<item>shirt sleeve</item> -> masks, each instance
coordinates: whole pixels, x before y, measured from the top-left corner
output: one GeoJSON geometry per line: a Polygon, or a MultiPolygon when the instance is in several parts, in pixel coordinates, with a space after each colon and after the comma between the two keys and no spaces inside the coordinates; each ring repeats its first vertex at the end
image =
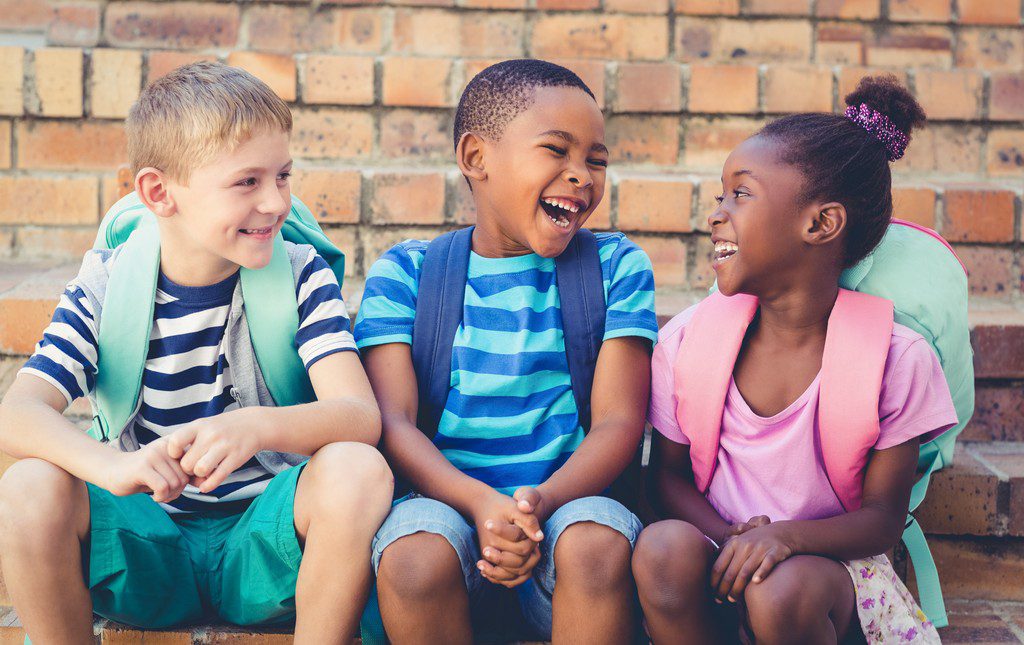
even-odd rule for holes
{"type": "Polygon", "coordinates": [[[96,378],[98,355],[98,335],[92,305],[77,280],[68,283],[61,296],[50,321],[32,355],[20,371],[43,379],[58,389],[69,403],[94,391],[96,378]]]}
{"type": "Polygon", "coordinates": [[[957,423],[957,417],[945,378],[938,359],[924,338],[918,338],[909,344],[887,372],[883,384],[879,405],[880,433],[874,448],[880,450],[896,446],[918,436],[923,444],[934,439],[957,423]]]}
{"type": "Polygon", "coordinates": [[[654,429],[671,441],[687,445],[691,443],[679,425],[676,415],[678,404],[674,369],[685,332],[685,326],[691,320],[696,306],[679,313],[661,329],[652,356],[651,398],[648,410],[648,421],[654,429]]]}
{"type": "Polygon", "coordinates": [[[420,271],[426,246],[423,242],[407,241],[394,246],[373,264],[367,277],[355,327],[355,338],[360,349],[388,343],[405,343],[411,346],[420,271]]]}
{"type": "Polygon", "coordinates": [[[655,289],[652,265],[648,256],[641,248],[620,233],[614,239],[618,242],[603,245],[599,250],[607,288],[607,308],[604,340],[635,335],[655,342],[659,334],[655,309],[655,289]]]}
{"type": "Polygon", "coordinates": [[[351,324],[336,277],[325,260],[315,250],[311,249],[296,284],[296,297],[298,305],[299,327],[295,337],[296,347],[307,371],[318,361],[327,356],[342,351],[356,351],[356,346],[351,331],[351,324]]]}

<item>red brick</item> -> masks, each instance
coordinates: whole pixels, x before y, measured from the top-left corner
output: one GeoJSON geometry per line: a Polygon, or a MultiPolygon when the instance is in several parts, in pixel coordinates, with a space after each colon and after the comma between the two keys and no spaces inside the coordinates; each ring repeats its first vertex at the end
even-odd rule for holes
{"type": "Polygon", "coordinates": [[[342,56],[321,54],[309,54],[304,63],[303,103],[314,104],[371,105],[374,101],[374,59],[370,57],[342,56]]]}
{"type": "Polygon", "coordinates": [[[695,247],[694,262],[688,283],[691,288],[703,290],[710,288],[716,280],[716,275],[713,268],[714,246],[711,242],[709,235],[701,235],[691,239],[691,246],[695,247]]]}
{"type": "Polygon", "coordinates": [[[605,64],[599,61],[584,59],[568,59],[552,58],[550,62],[560,65],[577,74],[591,90],[594,94],[599,107],[604,108],[605,104],[605,64]]]}
{"type": "Polygon", "coordinates": [[[308,159],[357,159],[369,156],[373,148],[373,116],[368,112],[325,109],[314,111],[306,109],[295,109],[293,115],[292,150],[297,157],[308,159]]]}
{"type": "Polygon", "coordinates": [[[98,200],[98,184],[94,177],[60,177],[0,176],[0,203],[5,205],[0,211],[0,224],[35,224],[48,225],[71,224],[98,224],[97,204],[98,200]]]}
{"type": "MultiPolygon", "coordinates": [[[[460,35],[458,39],[461,45],[460,56],[469,56],[515,58],[521,57],[525,54],[523,45],[526,28],[526,16],[522,13],[508,13],[469,12],[461,14],[460,35]]],[[[422,52],[409,52],[419,54],[422,52]]]]}
{"type": "Polygon", "coordinates": [[[1024,174],[1024,130],[995,129],[989,132],[987,151],[987,173],[992,176],[1015,175],[1024,174]]]}
{"type": "Polygon", "coordinates": [[[979,118],[983,107],[983,78],[980,72],[969,70],[921,70],[915,74],[915,94],[929,118],[933,120],[952,119],[970,120],[979,118]]]}
{"type": "Polygon", "coordinates": [[[689,232],[693,192],[693,184],[686,180],[658,178],[631,177],[621,179],[618,183],[618,229],[633,231],[670,232],[689,232]]]}
{"type": "Polygon", "coordinates": [[[113,170],[120,164],[127,163],[126,138],[124,128],[119,122],[95,122],[73,123],[58,121],[28,121],[19,123],[17,135],[18,141],[18,166],[22,168],[36,168],[58,170],[113,170]]]}
{"type": "Polygon", "coordinates": [[[677,18],[675,34],[676,56],[681,60],[691,62],[768,62],[775,61],[808,62],[811,56],[812,30],[810,22],[803,20],[756,20],[752,19],[732,20],[684,17],[677,18]]]}
{"type": "Polygon", "coordinates": [[[50,1],[38,0],[30,2],[24,0],[0,0],[0,29],[7,31],[44,31],[52,18],[53,10],[50,1]]]}
{"type": "Polygon", "coordinates": [[[35,89],[38,102],[38,114],[49,117],[77,117],[83,114],[83,52],[79,49],[42,48],[35,51],[34,56],[35,89]]]}
{"type": "Polygon", "coordinates": [[[889,0],[889,18],[894,21],[933,22],[948,22],[951,18],[951,0],[889,0]]]}
{"type": "Polygon", "coordinates": [[[92,51],[90,85],[90,115],[100,118],[125,118],[132,104],[137,98],[140,92],[142,68],[142,53],[137,51],[108,49],[96,49],[92,51]]]}
{"type": "Polygon", "coordinates": [[[669,26],[665,17],[657,16],[606,15],[586,14],[565,14],[543,15],[538,16],[533,26],[529,53],[536,58],[588,58],[634,60],[659,60],[667,57],[669,49],[669,26]]]}
{"type": "Polygon", "coordinates": [[[0,169],[6,169],[11,167],[11,161],[12,125],[10,121],[0,121],[0,169]]]}
{"type": "Polygon", "coordinates": [[[702,15],[738,15],[740,10],[740,0],[675,0],[675,11],[679,14],[702,15]]]}
{"type": "MultiPolygon", "coordinates": [[[[995,317],[987,321],[974,321],[971,331],[971,344],[974,351],[975,378],[979,380],[990,379],[1024,379],[1024,326],[1020,322],[1019,317],[1011,317],[1005,318],[995,317]]],[[[957,252],[972,250],[997,251],[1006,251],[1003,249],[983,248],[967,249],[961,246],[957,252]]],[[[970,271],[975,264],[969,256],[965,261],[970,271]]]]}
{"type": "Polygon", "coordinates": [[[870,20],[877,19],[880,15],[880,0],[818,0],[816,7],[816,15],[820,17],[832,18],[870,20]]]}
{"type": "MultiPolygon", "coordinates": [[[[345,277],[348,278],[360,275],[361,267],[359,260],[360,245],[359,240],[359,226],[325,226],[323,229],[329,240],[345,254],[345,277]]],[[[358,309],[358,303],[354,308],[352,304],[356,302],[352,297],[352,289],[346,286],[351,283],[345,282],[342,288],[342,292],[348,306],[348,314],[354,318],[358,309]]]]}
{"type": "Polygon", "coordinates": [[[24,113],[24,94],[23,90],[24,74],[24,50],[19,47],[0,47],[0,114],[18,116],[24,113]]]}
{"type": "Polygon", "coordinates": [[[672,63],[623,63],[618,66],[615,108],[617,112],[678,112],[681,106],[681,67],[672,63]]]}
{"type": "Polygon", "coordinates": [[[803,112],[831,112],[833,100],[833,81],[831,69],[823,67],[787,66],[769,66],[765,75],[764,98],[765,111],[782,113],[803,112]]]}
{"type": "Polygon", "coordinates": [[[375,224],[440,224],[444,223],[445,207],[445,174],[438,172],[412,173],[406,172],[382,172],[372,175],[372,195],[370,205],[371,222],[375,224]]]}
{"type": "MultiPolygon", "coordinates": [[[[115,623],[108,623],[103,630],[103,642],[113,645],[128,645],[132,643],[148,642],[151,638],[151,633],[132,627],[115,623]]],[[[192,642],[192,628],[182,627],[159,632],[158,638],[161,645],[187,645],[192,642]]]]}
{"type": "Polygon", "coordinates": [[[426,112],[404,109],[386,111],[381,115],[380,128],[381,155],[391,158],[410,158],[420,161],[449,161],[453,155],[452,123],[449,115],[433,111],[426,112]]]}
{"type": "Polygon", "coordinates": [[[165,51],[150,51],[147,57],[147,66],[146,85],[174,70],[184,65],[202,61],[209,62],[215,61],[216,57],[212,55],[197,54],[189,52],[165,51]]]}
{"type": "Polygon", "coordinates": [[[873,37],[867,25],[852,23],[827,23],[823,22],[818,25],[816,36],[815,62],[823,64],[836,65],[861,66],[866,63],[868,43],[873,37]]]}
{"type": "Polygon", "coordinates": [[[1024,76],[1019,72],[997,72],[992,74],[991,81],[989,117],[993,120],[1002,120],[1017,121],[1024,120],[1024,76]]]}
{"type": "Polygon", "coordinates": [[[600,4],[599,0],[536,0],[537,9],[542,10],[589,10],[599,8],[600,4]]]}
{"type": "Polygon", "coordinates": [[[949,242],[1009,242],[1014,240],[1014,223],[1015,195],[1012,191],[978,187],[965,187],[946,190],[944,199],[945,203],[945,216],[942,234],[949,242]]]}
{"type": "Polygon", "coordinates": [[[964,598],[990,600],[1024,600],[1024,585],[1019,584],[1024,574],[1024,547],[1021,540],[993,539],[987,540],[933,537],[929,539],[929,546],[941,575],[942,589],[946,598],[964,598]]]}
{"type": "Polygon", "coordinates": [[[626,13],[654,13],[663,14],[667,12],[669,7],[669,0],[605,0],[605,11],[621,12],[626,13]]]}
{"type": "Polygon", "coordinates": [[[685,242],[677,236],[667,237],[658,237],[643,235],[635,235],[630,238],[641,247],[650,257],[653,267],[656,287],[661,288],[686,285],[687,277],[687,247],[685,242]]]}
{"type": "Polygon", "coordinates": [[[1004,2],[989,0],[957,0],[959,22],[963,24],[984,24],[1019,25],[1021,18],[1020,7],[1011,2],[1004,2]]]}
{"type": "MultiPolygon", "coordinates": [[[[276,5],[250,7],[247,13],[249,44],[255,50],[288,53],[303,51],[321,51],[331,49],[340,34],[337,18],[337,12],[324,9],[316,11],[306,7],[291,7],[276,5]]],[[[377,28],[379,40],[379,22],[377,28]]]]}
{"type": "MultiPolygon", "coordinates": [[[[993,469],[1010,480],[1009,520],[1009,531],[1011,535],[1024,535],[1024,444],[1017,443],[999,444],[988,443],[979,445],[975,449],[978,455],[991,465],[993,469]]],[[[1024,617],[1024,611],[1020,616],[1024,617]]]]}
{"type": "Polygon", "coordinates": [[[475,223],[476,213],[473,195],[465,179],[461,172],[454,171],[448,173],[446,178],[447,184],[447,203],[451,221],[461,226],[467,226],[475,223]]]}
{"type": "Polygon", "coordinates": [[[757,67],[732,65],[694,65],[691,67],[688,94],[688,111],[692,113],[725,113],[740,114],[757,112],[758,104],[758,72],[757,67]]]}
{"type": "Polygon", "coordinates": [[[890,68],[876,68],[857,66],[852,67],[845,67],[840,70],[839,79],[839,87],[838,96],[840,101],[840,105],[845,108],[845,97],[856,89],[862,79],[866,77],[875,77],[885,75],[892,75],[896,77],[899,83],[905,87],[908,87],[908,78],[906,72],[902,70],[890,68]]]}
{"type": "Polygon", "coordinates": [[[439,56],[521,57],[523,53],[522,45],[525,28],[525,15],[520,13],[512,14],[496,14],[485,12],[457,12],[441,10],[398,10],[394,20],[391,51],[404,55],[439,56]]]}
{"type": "MultiPolygon", "coordinates": [[[[1013,250],[1008,248],[956,245],[956,253],[967,269],[970,294],[977,296],[995,296],[1003,298],[1019,291],[1021,279],[1019,270],[1015,270],[1013,250]]],[[[984,361],[978,359],[977,354],[980,350],[976,343],[972,343],[976,353],[975,364],[977,377],[981,377],[980,368],[984,367],[986,376],[994,376],[989,370],[994,369],[991,364],[999,352],[992,352],[992,357],[986,356],[984,361]]],[[[1024,348],[1024,337],[1019,341],[1024,348]]]]}
{"type": "Polygon", "coordinates": [[[401,58],[390,57],[383,61],[382,101],[384,105],[402,106],[447,107],[452,105],[450,89],[451,81],[452,61],[447,59],[401,58]]]}
{"type": "Polygon", "coordinates": [[[811,8],[810,0],[749,0],[743,12],[748,15],[766,15],[770,16],[781,15],[809,15],[811,8]]]}
{"type": "Polygon", "coordinates": [[[527,7],[527,0],[461,0],[460,6],[468,8],[489,9],[523,9],[527,7]]]}
{"type": "Polygon", "coordinates": [[[52,18],[47,27],[47,42],[52,45],[93,46],[97,44],[99,38],[100,12],[98,4],[78,2],[79,3],[54,5],[52,18]]]}
{"type": "Polygon", "coordinates": [[[244,69],[264,82],[283,100],[287,102],[294,102],[296,98],[296,63],[292,56],[286,55],[241,51],[236,51],[228,55],[227,64],[244,69]]]}
{"type": "Polygon", "coordinates": [[[234,47],[238,39],[240,13],[238,6],[231,4],[214,4],[206,2],[163,2],[159,3],[131,1],[107,4],[104,26],[104,33],[107,41],[114,46],[146,47],[167,47],[180,49],[201,48],[234,47]]]}
{"type": "Polygon", "coordinates": [[[610,185],[606,184],[605,192],[601,200],[593,210],[591,214],[586,221],[586,228],[593,230],[608,230],[612,228],[611,217],[611,211],[612,193],[610,185]]]}
{"type": "Polygon", "coordinates": [[[759,120],[734,118],[725,120],[690,119],[686,125],[684,145],[685,149],[685,167],[690,168],[705,168],[719,173],[726,159],[733,149],[757,131],[763,125],[759,120]]]}
{"type": "Polygon", "coordinates": [[[981,147],[984,136],[982,129],[974,126],[952,125],[939,125],[935,124],[915,129],[905,157],[898,162],[900,170],[907,171],[954,173],[962,175],[977,173],[982,165],[981,147]]]}
{"type": "Polygon", "coordinates": [[[952,63],[952,33],[949,28],[941,26],[909,26],[907,27],[892,27],[883,33],[875,40],[869,43],[866,60],[867,64],[875,66],[925,67],[934,67],[949,68],[952,63]]]}
{"type": "MultiPolygon", "coordinates": [[[[455,7],[455,0],[390,0],[391,4],[403,6],[441,7],[455,7]]],[[[351,1],[355,2],[359,0],[340,0],[344,2],[351,1]]],[[[382,0],[373,0],[378,2],[382,0]]]]}
{"type": "Polygon", "coordinates": [[[291,186],[292,193],[298,196],[308,206],[320,224],[358,223],[360,216],[361,192],[361,176],[359,170],[337,170],[310,168],[295,170],[292,177],[291,186]]]}
{"type": "Polygon", "coordinates": [[[722,187],[721,180],[717,178],[700,180],[698,187],[698,195],[697,210],[694,217],[694,229],[701,232],[710,232],[710,227],[707,222],[708,218],[717,208],[716,196],[721,195],[722,191],[722,187]]]}
{"type": "Polygon", "coordinates": [[[894,209],[893,216],[899,219],[909,221],[935,230],[936,224],[935,219],[936,193],[934,189],[925,187],[894,187],[892,191],[894,209]]]}
{"type": "MultiPolygon", "coordinates": [[[[340,10],[334,15],[337,26],[333,46],[342,52],[363,53],[375,53],[383,51],[384,44],[383,29],[383,15],[379,10],[372,8],[354,8],[340,10]]],[[[314,16],[314,22],[318,19],[314,16]]]]}
{"type": "Polygon", "coordinates": [[[993,385],[978,383],[975,399],[975,412],[960,438],[969,441],[1010,441],[1019,442],[1024,441],[1024,426],[1019,421],[1024,418],[1024,394],[1019,386],[993,385]]]}
{"type": "Polygon", "coordinates": [[[363,275],[367,273],[374,262],[386,251],[399,242],[409,239],[424,240],[428,241],[442,234],[447,229],[439,227],[418,228],[410,228],[391,226],[366,228],[361,235],[363,250],[363,275]]]}
{"type": "Polygon", "coordinates": [[[1000,493],[999,476],[960,445],[956,452],[953,466],[940,471],[933,476],[924,502],[915,514],[925,531],[930,534],[975,535],[988,535],[999,529],[1000,520],[998,504],[1000,493]]]}
{"type": "Polygon", "coordinates": [[[18,226],[15,242],[15,251],[19,259],[44,259],[65,262],[79,262],[86,251],[92,248],[96,235],[96,226],[80,227],[48,226],[44,227],[26,226],[18,226]]]}
{"type": "Polygon", "coordinates": [[[1017,28],[1008,28],[998,29],[994,28],[980,29],[963,28],[958,31],[958,39],[955,63],[959,67],[970,67],[991,70],[1019,70],[1024,67],[1024,30],[1017,28]]]}
{"type": "Polygon", "coordinates": [[[659,116],[627,116],[623,115],[610,117],[607,122],[606,142],[611,152],[611,163],[646,163],[664,165],[674,165],[677,161],[679,149],[678,136],[679,119],[675,117],[659,116]]]}

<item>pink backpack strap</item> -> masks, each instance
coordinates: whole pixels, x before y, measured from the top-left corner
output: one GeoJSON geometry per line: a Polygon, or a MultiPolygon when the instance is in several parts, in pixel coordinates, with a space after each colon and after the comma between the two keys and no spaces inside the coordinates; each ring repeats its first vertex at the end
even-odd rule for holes
{"type": "Polygon", "coordinates": [[[847,511],[859,508],[862,500],[864,472],[869,454],[879,435],[878,407],[882,380],[893,328],[893,305],[891,301],[871,295],[841,289],[829,319],[823,356],[819,402],[819,427],[823,456],[828,477],[839,499],[847,511]]]}
{"type": "Polygon", "coordinates": [[[707,491],[716,466],[723,410],[736,359],[747,329],[757,310],[757,298],[742,294],[728,297],[716,291],[699,304],[686,329],[675,366],[675,384],[678,403],[676,415],[681,430],[691,442],[690,453],[696,485],[701,492],[707,491]]]}

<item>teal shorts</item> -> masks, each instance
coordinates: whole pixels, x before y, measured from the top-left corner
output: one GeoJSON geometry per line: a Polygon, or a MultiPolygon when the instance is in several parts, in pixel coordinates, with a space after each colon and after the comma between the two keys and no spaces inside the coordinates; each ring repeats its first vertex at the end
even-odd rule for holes
{"type": "Polygon", "coordinates": [[[275,475],[265,490],[243,510],[169,514],[147,494],[119,497],[93,485],[88,485],[91,521],[90,542],[86,549],[86,575],[95,613],[112,620],[144,628],[160,628],[218,618],[241,626],[294,621],[296,581],[302,554],[294,526],[293,510],[296,485],[304,463],[275,475]]]}

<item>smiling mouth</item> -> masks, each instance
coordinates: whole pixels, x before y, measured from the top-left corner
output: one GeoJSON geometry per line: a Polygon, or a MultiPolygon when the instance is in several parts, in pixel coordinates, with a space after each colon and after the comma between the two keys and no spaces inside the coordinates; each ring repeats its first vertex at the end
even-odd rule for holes
{"type": "Polygon", "coordinates": [[[564,229],[570,229],[577,215],[581,212],[585,211],[585,206],[568,199],[558,198],[542,198],[539,203],[541,207],[550,220],[557,226],[564,229]]]}
{"type": "Polygon", "coordinates": [[[254,235],[261,236],[268,235],[273,229],[272,225],[269,227],[250,229],[239,229],[241,233],[248,235],[254,235]]]}
{"type": "Polygon", "coordinates": [[[725,241],[719,241],[715,243],[714,250],[714,262],[723,262],[729,259],[738,252],[738,245],[734,243],[725,241]]]}

